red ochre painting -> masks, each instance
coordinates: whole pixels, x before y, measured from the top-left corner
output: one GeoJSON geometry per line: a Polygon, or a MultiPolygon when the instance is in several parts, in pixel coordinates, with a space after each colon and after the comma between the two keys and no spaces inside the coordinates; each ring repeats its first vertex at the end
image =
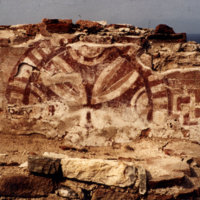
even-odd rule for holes
{"type": "Polygon", "coordinates": [[[142,46],[135,43],[119,44],[121,43],[109,44],[75,43],[57,47],[52,44],[50,40],[39,40],[25,49],[14,66],[9,66],[11,70],[6,72],[8,77],[5,83],[3,93],[4,97],[2,103],[7,108],[1,111],[1,131],[9,132],[19,134],[26,134],[39,133],[51,138],[58,137],[62,137],[73,143],[77,143],[82,145],[103,146],[118,142],[122,143],[132,141],[146,131],[146,136],[150,137],[177,138],[188,138],[196,141],[200,141],[198,130],[200,125],[200,72],[198,68],[182,69],[175,69],[164,72],[153,71],[149,66],[146,66],[143,58],[148,56],[142,46]]]}

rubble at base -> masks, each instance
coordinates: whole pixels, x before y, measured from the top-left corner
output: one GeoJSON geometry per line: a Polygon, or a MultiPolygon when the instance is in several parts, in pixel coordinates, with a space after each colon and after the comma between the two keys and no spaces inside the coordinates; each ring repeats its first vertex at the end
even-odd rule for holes
{"type": "Polygon", "coordinates": [[[122,145],[118,148],[108,147],[88,147],[88,152],[80,152],[72,149],[64,150],[60,149],[58,144],[62,145],[64,141],[60,140],[56,141],[56,145],[52,149],[52,145],[55,144],[55,140],[49,140],[45,138],[40,138],[42,144],[48,141],[48,145],[43,148],[35,150],[35,155],[21,153],[24,147],[31,150],[36,144],[34,140],[28,144],[29,136],[17,136],[11,141],[10,146],[4,147],[4,152],[7,152],[7,156],[2,156],[1,161],[8,164],[10,159],[21,164],[28,159],[28,165],[16,166],[10,166],[6,164],[4,166],[0,166],[1,170],[0,185],[0,196],[5,199],[64,199],[109,199],[107,198],[120,200],[125,199],[187,199],[194,199],[200,196],[200,169],[198,164],[200,147],[199,145],[188,141],[182,141],[171,139],[147,139],[145,138],[122,145]],[[24,145],[14,145],[19,149],[13,154],[10,148],[17,141],[23,137],[24,145]],[[53,174],[49,172],[55,172],[55,168],[53,162],[59,160],[60,167],[58,172],[53,174]],[[135,174],[126,171],[131,166],[135,168],[135,174]],[[165,149],[170,149],[171,154],[166,154],[165,149]],[[121,185],[128,182],[130,182],[130,185],[121,185]],[[40,156],[45,153],[49,157],[40,156]],[[54,153],[45,151],[51,149],[54,153]],[[55,158],[59,155],[59,159],[55,158]]]}

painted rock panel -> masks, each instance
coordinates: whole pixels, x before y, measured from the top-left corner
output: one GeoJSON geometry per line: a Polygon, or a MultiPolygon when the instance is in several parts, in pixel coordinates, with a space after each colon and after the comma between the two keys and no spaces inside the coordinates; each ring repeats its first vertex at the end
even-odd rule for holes
{"type": "Polygon", "coordinates": [[[78,42],[61,46],[57,46],[53,45],[52,41],[45,39],[31,44],[29,48],[19,48],[17,53],[11,48],[6,49],[2,47],[0,56],[2,60],[1,69],[1,83],[0,92],[2,101],[1,102],[0,119],[1,117],[0,131],[17,134],[23,134],[40,133],[52,138],[57,137],[63,137],[73,143],[77,143],[83,145],[107,145],[117,142],[123,143],[128,142],[140,136],[146,130],[148,130],[145,136],[154,137],[166,137],[185,138],[200,141],[198,132],[200,120],[200,72],[198,68],[182,69],[169,70],[161,73],[152,71],[151,67],[151,56],[145,53],[145,51],[138,42],[132,43],[97,44],[78,42]]]}

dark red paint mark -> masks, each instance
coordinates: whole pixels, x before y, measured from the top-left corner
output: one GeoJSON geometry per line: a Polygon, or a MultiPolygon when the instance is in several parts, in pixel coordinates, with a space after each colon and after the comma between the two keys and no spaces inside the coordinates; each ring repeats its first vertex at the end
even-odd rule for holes
{"type": "Polygon", "coordinates": [[[177,100],[177,110],[179,111],[183,110],[181,109],[181,105],[182,103],[186,104],[190,103],[190,97],[178,97],[177,100]]]}
{"type": "Polygon", "coordinates": [[[53,116],[55,111],[55,109],[54,105],[49,105],[49,114],[50,112],[52,117],[53,116]]]}
{"type": "Polygon", "coordinates": [[[196,118],[200,118],[200,108],[196,108],[195,111],[195,116],[196,118]]]}
{"type": "Polygon", "coordinates": [[[189,113],[185,115],[184,116],[184,121],[183,125],[196,125],[199,123],[197,122],[190,122],[190,118],[189,113]]]}

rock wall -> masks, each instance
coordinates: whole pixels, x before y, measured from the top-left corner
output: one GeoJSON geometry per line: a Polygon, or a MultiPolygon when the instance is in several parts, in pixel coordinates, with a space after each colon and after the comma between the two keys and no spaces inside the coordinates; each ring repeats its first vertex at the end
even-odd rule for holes
{"type": "Polygon", "coordinates": [[[118,25],[114,24],[108,25],[104,22],[95,22],[79,20],[74,25],[71,20],[52,20],[44,19],[41,23],[32,25],[0,26],[0,100],[0,129],[1,133],[20,134],[28,134],[37,133],[42,134],[49,138],[61,137],[70,142],[85,146],[106,146],[115,143],[124,143],[143,137],[180,138],[200,142],[200,135],[198,130],[200,126],[200,61],[199,44],[192,42],[186,42],[186,34],[175,34],[172,28],[165,25],[160,25],[155,30],[143,29],[128,25],[118,25]]]}

